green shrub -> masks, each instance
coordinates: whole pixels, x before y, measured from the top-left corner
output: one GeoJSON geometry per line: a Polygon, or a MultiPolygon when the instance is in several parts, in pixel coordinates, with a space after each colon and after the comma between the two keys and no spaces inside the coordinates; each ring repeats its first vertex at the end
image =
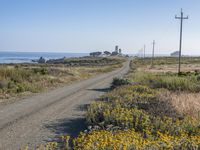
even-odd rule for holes
{"type": "Polygon", "coordinates": [[[16,91],[17,93],[21,93],[25,91],[26,90],[24,86],[25,85],[20,84],[18,85],[17,86],[16,91]]]}
{"type": "Polygon", "coordinates": [[[34,68],[33,70],[35,74],[40,73],[38,74],[44,75],[48,74],[48,72],[47,68],[41,67],[43,68],[34,68]]]}
{"type": "Polygon", "coordinates": [[[74,146],[74,150],[94,150],[92,149],[99,150],[198,150],[200,147],[200,143],[199,136],[192,136],[184,135],[184,134],[180,136],[171,136],[167,134],[163,134],[158,132],[158,136],[155,138],[152,137],[151,134],[144,135],[135,131],[134,129],[129,129],[127,130],[118,130],[114,131],[100,130],[95,130],[91,132],[87,133],[80,133],[80,135],[76,138],[73,141],[74,146]]]}
{"type": "Polygon", "coordinates": [[[93,125],[98,125],[105,128],[111,124],[114,128],[119,127],[120,129],[133,128],[137,131],[141,132],[145,132],[147,130],[151,132],[151,134],[157,136],[158,131],[162,133],[172,135],[172,136],[176,135],[177,136],[185,133],[189,135],[193,135],[200,134],[199,121],[190,117],[180,116],[167,101],[160,100],[158,96],[159,96],[160,92],[154,89],[152,89],[146,86],[138,85],[130,85],[126,86],[120,87],[110,92],[104,97],[102,99],[103,101],[94,102],[89,106],[86,117],[88,124],[93,125]]]}
{"type": "Polygon", "coordinates": [[[128,79],[120,78],[114,78],[112,82],[112,87],[111,85],[112,88],[116,88],[116,87],[130,84],[130,81],[128,79]]]}

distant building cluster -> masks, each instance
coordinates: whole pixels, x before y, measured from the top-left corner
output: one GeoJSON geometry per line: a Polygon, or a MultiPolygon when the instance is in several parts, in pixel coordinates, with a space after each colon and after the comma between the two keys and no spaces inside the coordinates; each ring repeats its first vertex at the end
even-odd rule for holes
{"type": "Polygon", "coordinates": [[[176,51],[170,54],[172,57],[178,57],[179,55],[179,51],[176,51]]]}
{"type": "Polygon", "coordinates": [[[99,57],[114,56],[121,56],[122,54],[122,49],[118,47],[120,46],[116,45],[115,48],[116,49],[112,52],[106,51],[102,52],[98,51],[96,52],[92,52],[91,51],[90,56],[95,57],[99,57]]]}

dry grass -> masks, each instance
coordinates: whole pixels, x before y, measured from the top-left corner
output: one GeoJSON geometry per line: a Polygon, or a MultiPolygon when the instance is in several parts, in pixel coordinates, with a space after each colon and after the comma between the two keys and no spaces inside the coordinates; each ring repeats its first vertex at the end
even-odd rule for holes
{"type": "Polygon", "coordinates": [[[174,107],[179,113],[189,115],[196,117],[198,117],[200,120],[200,93],[192,93],[182,92],[179,92],[175,93],[170,93],[169,96],[171,100],[171,102],[174,107]]]}
{"type": "MultiPolygon", "coordinates": [[[[168,65],[156,65],[152,68],[150,65],[146,66],[141,66],[139,69],[138,67],[138,71],[153,72],[171,72],[176,73],[178,68],[178,65],[176,64],[170,64],[168,65]]],[[[186,72],[191,72],[196,70],[200,71],[200,64],[182,64],[181,67],[181,71],[186,72]]]]}
{"type": "Polygon", "coordinates": [[[36,93],[63,85],[72,83],[74,81],[82,80],[96,75],[99,74],[111,71],[122,66],[122,64],[118,64],[99,66],[76,66],[54,65],[43,65],[43,66],[39,64],[21,64],[19,65],[6,65],[0,66],[0,102],[2,102],[6,101],[11,98],[21,96],[28,95],[32,93],[36,93]]]}
{"type": "MultiPolygon", "coordinates": [[[[166,95],[164,93],[162,94],[169,98],[167,98],[172,105],[177,111],[178,113],[192,116],[200,118],[200,92],[187,91],[185,90],[180,91],[175,88],[174,90],[168,91],[166,95]]],[[[156,58],[155,62],[156,62],[153,68],[150,66],[150,62],[149,64],[145,63],[140,60],[136,60],[133,64],[136,68],[135,73],[134,71],[135,76],[138,72],[143,72],[143,76],[149,74],[155,75],[162,74],[167,76],[167,73],[171,72],[172,73],[177,73],[178,64],[174,61],[175,62],[171,61],[171,63],[160,63],[161,59],[161,58],[156,58]]],[[[191,57],[190,62],[183,63],[181,66],[181,71],[184,72],[195,72],[195,71],[199,72],[200,68],[200,63],[196,62],[196,58],[192,58],[191,57]]],[[[186,85],[187,88],[193,84],[191,83],[195,83],[198,87],[198,85],[197,81],[193,82],[189,81],[186,85]]],[[[158,77],[154,78],[152,78],[156,81],[158,81],[158,77]]],[[[187,78],[186,76],[184,77],[176,77],[177,79],[180,78],[187,78]]],[[[167,83],[167,78],[162,81],[167,83]]],[[[175,79],[174,81],[170,84],[175,84],[175,79]]],[[[142,75],[141,73],[140,77],[140,79],[142,75]]],[[[176,78],[172,76],[171,78],[176,78]]],[[[162,60],[166,59],[162,58],[162,60]]],[[[144,82],[144,78],[142,81],[144,82]]],[[[152,84],[149,85],[152,86],[152,84]]]]}

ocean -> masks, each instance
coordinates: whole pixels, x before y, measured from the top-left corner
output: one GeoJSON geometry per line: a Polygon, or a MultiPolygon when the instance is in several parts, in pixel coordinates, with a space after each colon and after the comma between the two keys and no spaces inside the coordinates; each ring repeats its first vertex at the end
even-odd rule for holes
{"type": "Polygon", "coordinates": [[[65,57],[67,58],[72,57],[78,57],[87,56],[90,54],[86,53],[59,53],[51,52],[53,53],[45,52],[10,52],[12,51],[7,52],[3,51],[5,52],[0,52],[0,61],[1,65],[3,63],[32,63],[32,60],[36,60],[40,58],[41,57],[42,57],[48,60],[49,59],[57,59],[65,57]]]}

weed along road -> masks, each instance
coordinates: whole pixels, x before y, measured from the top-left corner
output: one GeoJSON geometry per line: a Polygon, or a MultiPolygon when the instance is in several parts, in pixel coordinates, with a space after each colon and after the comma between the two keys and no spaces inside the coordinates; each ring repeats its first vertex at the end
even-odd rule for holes
{"type": "Polygon", "coordinates": [[[128,72],[129,68],[129,62],[125,62],[123,67],[117,70],[104,74],[99,75],[95,77],[66,86],[52,91],[40,94],[9,104],[5,105],[0,105],[0,150],[15,150],[27,145],[31,148],[33,148],[37,145],[50,141],[64,134],[69,134],[73,136],[77,134],[80,130],[84,128],[84,111],[86,106],[93,100],[97,98],[103,94],[110,85],[112,81],[113,77],[119,77],[123,75],[128,72]]]}

